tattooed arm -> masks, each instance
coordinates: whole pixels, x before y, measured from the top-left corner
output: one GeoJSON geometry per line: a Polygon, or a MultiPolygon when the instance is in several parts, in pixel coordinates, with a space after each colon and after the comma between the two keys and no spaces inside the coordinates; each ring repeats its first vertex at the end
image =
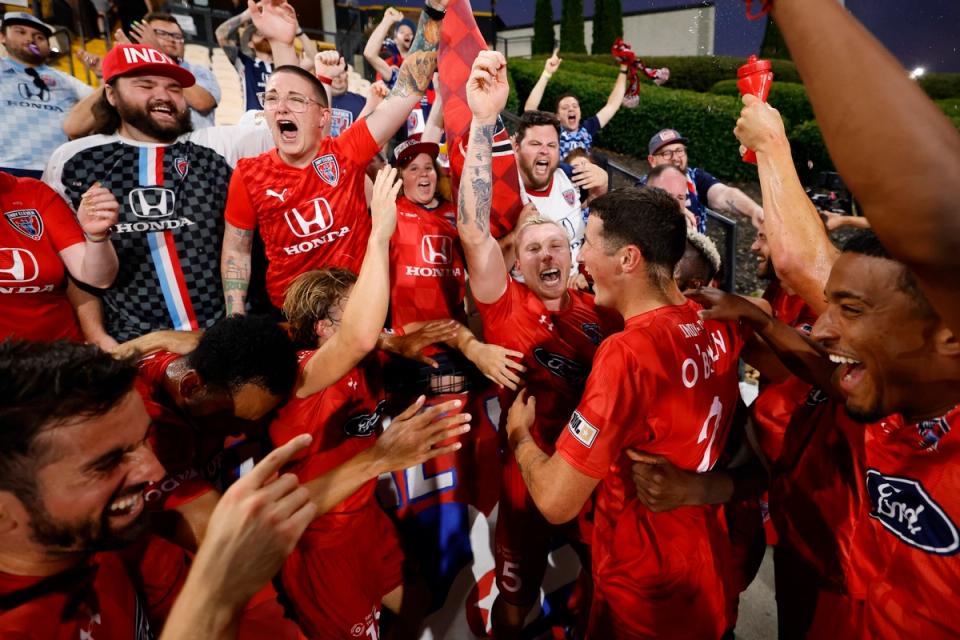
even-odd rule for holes
{"type": "Polygon", "coordinates": [[[250,22],[250,11],[246,9],[243,13],[232,17],[223,22],[215,31],[215,35],[218,44],[224,51],[231,63],[234,63],[237,57],[237,53],[242,50],[240,39],[238,35],[239,30],[242,25],[250,22]]]}
{"type": "Polygon", "coordinates": [[[254,231],[238,228],[227,222],[225,228],[221,260],[221,274],[224,292],[226,311],[228,315],[245,313],[245,302],[250,279],[253,236],[254,231]]]}
{"type": "Polygon", "coordinates": [[[763,209],[741,190],[718,182],[709,188],[707,195],[707,203],[710,208],[718,212],[728,214],[736,214],[748,217],[752,220],[763,219],[763,209]]]}
{"type": "Polygon", "coordinates": [[[499,52],[483,51],[475,59],[468,82],[466,93],[473,117],[460,185],[457,224],[461,242],[464,249],[473,297],[480,303],[492,303],[502,296],[507,285],[507,267],[497,241],[490,234],[489,222],[493,186],[492,167],[492,140],[497,124],[498,115],[505,105],[508,89],[505,60],[499,52]]]}
{"type": "MultiPolygon", "coordinates": [[[[428,87],[436,68],[441,25],[440,21],[430,19],[426,12],[422,12],[416,35],[409,51],[405,57],[396,82],[386,99],[366,120],[371,134],[378,144],[382,145],[388,141],[406,120],[411,111],[417,104],[428,87]]],[[[439,9],[444,9],[446,1],[432,0],[432,5],[439,9]]]]}

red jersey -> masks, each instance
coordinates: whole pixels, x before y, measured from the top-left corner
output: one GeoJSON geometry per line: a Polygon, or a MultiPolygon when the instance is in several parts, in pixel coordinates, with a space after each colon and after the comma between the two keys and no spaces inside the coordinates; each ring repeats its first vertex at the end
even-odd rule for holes
{"type": "Polygon", "coordinates": [[[397,227],[390,244],[390,326],[400,328],[409,323],[448,318],[466,322],[464,306],[466,269],[456,226],[455,208],[451,203],[443,202],[434,209],[428,209],[400,195],[397,202],[397,227]]]}
{"type": "Polygon", "coordinates": [[[744,340],[730,325],[700,320],[696,303],[689,301],[680,305],[662,307],[628,319],[622,332],[607,338],[599,348],[581,402],[556,444],[558,455],[580,472],[601,481],[596,494],[595,524],[592,548],[595,591],[589,635],[596,638],[623,637],[719,638],[726,629],[726,570],[730,544],[720,506],[688,507],[662,513],[649,512],[636,497],[626,451],[627,447],[663,456],[680,468],[702,472],[710,470],[723,450],[738,398],[738,356],[744,340]]]}
{"type": "Polygon", "coordinates": [[[150,483],[145,492],[145,500],[148,507],[154,510],[173,510],[213,490],[214,485],[205,473],[208,469],[200,460],[210,458],[223,450],[223,439],[218,439],[201,450],[197,432],[177,410],[161,402],[163,391],[162,385],[167,368],[182,355],[161,351],[144,356],[138,364],[138,375],[135,385],[143,400],[151,421],[149,436],[151,447],[167,473],[161,481],[150,483]]]}
{"type": "MultiPolygon", "coordinates": [[[[385,405],[378,360],[372,355],[331,386],[305,398],[292,397],[280,410],[270,427],[270,437],[275,446],[280,446],[301,433],[310,433],[314,436],[311,446],[297,455],[287,468],[304,483],[323,475],[373,445],[380,429],[385,405]]],[[[341,520],[333,516],[359,511],[373,498],[376,480],[372,479],[359,490],[311,524],[307,534],[333,534],[341,520]]],[[[299,353],[301,373],[308,361],[316,352],[311,350],[299,353]]]]}
{"type": "Polygon", "coordinates": [[[379,149],[364,120],[360,120],[336,138],[323,138],[315,161],[306,168],[291,167],[281,160],[276,148],[257,157],[239,160],[231,179],[225,214],[225,220],[235,227],[251,231],[259,225],[268,261],[266,288],[272,303],[281,308],[287,286],[298,275],[309,270],[328,267],[343,267],[359,273],[371,228],[364,192],[365,169],[379,149]]]}
{"type": "Polygon", "coordinates": [[[152,637],[146,612],[118,555],[114,553],[98,553],[86,563],[57,575],[43,578],[0,573],[0,637],[11,640],[27,640],[37,638],[48,640],[76,640],[80,638],[108,638],[148,640],[152,637]]]}
{"type": "Polygon", "coordinates": [[[60,339],[82,341],[82,335],[72,307],[65,294],[66,272],[59,253],[71,246],[84,242],[83,232],[65,201],[54,191],[39,180],[14,177],[0,171],[0,207],[4,220],[0,222],[0,340],[11,337],[37,341],[52,341],[60,339]]]}
{"type": "MultiPolygon", "coordinates": [[[[523,363],[526,368],[523,378],[528,394],[537,397],[537,416],[531,432],[538,445],[551,454],[556,440],[577,404],[584,388],[596,350],[602,339],[620,327],[619,315],[596,307],[592,295],[572,289],[568,290],[570,301],[566,309],[556,312],[547,310],[543,302],[525,285],[508,278],[506,290],[498,300],[489,304],[476,303],[483,322],[485,341],[524,353],[523,363]]],[[[516,394],[505,388],[501,393],[501,426],[505,425],[507,412],[516,394]]]]}
{"type": "MultiPolygon", "coordinates": [[[[787,425],[790,421],[792,409],[799,403],[804,401],[805,391],[800,391],[801,398],[794,398],[792,393],[797,391],[797,386],[784,387],[785,383],[773,383],[767,380],[761,380],[759,397],[752,409],[758,444],[769,462],[773,462],[780,454],[787,425]]],[[[772,281],[764,293],[763,298],[771,304],[773,317],[803,333],[809,335],[817,319],[815,312],[805,303],[801,297],[787,292],[778,281],[772,281]]]]}
{"type": "MultiPolygon", "coordinates": [[[[863,441],[864,425],[849,417],[843,404],[832,400],[822,392],[794,376],[783,383],[785,394],[798,399],[792,404],[782,452],[771,468],[770,504],[779,544],[788,546],[812,567],[821,578],[822,584],[843,592],[847,591],[847,570],[852,544],[853,529],[862,500],[859,486],[863,471],[863,441]]],[[[756,402],[765,401],[762,396],[756,402]]]]}
{"type": "Polygon", "coordinates": [[[864,599],[865,636],[873,638],[896,638],[913,637],[935,640],[960,637],[960,620],[950,604],[960,592],[960,500],[960,439],[950,432],[960,424],[960,406],[941,417],[908,425],[901,416],[894,416],[868,426],[865,437],[865,506],[860,512],[854,539],[853,564],[864,599]]]}

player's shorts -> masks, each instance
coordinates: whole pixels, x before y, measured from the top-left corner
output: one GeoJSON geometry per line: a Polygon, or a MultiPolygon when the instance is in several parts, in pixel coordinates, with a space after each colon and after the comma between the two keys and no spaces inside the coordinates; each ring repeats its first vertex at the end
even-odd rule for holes
{"type": "Polygon", "coordinates": [[[505,456],[501,477],[501,489],[495,535],[496,582],[500,595],[507,603],[519,607],[529,607],[538,600],[551,544],[555,537],[562,536],[573,542],[581,542],[579,522],[584,517],[584,513],[569,523],[562,525],[552,525],[541,514],[528,491],[515,458],[510,451],[505,456]]]}
{"type": "Polygon", "coordinates": [[[379,625],[378,621],[383,597],[401,585],[403,556],[394,524],[372,499],[362,511],[343,514],[326,514],[317,519],[305,533],[287,560],[281,573],[281,582],[285,596],[305,634],[312,638],[328,638],[332,639],[377,637],[379,625]]]}

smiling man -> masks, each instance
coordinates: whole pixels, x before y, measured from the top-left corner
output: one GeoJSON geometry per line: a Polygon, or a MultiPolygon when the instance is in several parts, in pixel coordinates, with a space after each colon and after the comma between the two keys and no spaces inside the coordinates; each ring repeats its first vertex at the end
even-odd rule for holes
{"type": "Polygon", "coordinates": [[[223,233],[223,212],[232,166],[240,157],[259,154],[272,144],[268,132],[239,127],[210,127],[191,133],[190,114],[183,91],[195,83],[192,74],[158,50],[141,45],[118,45],[106,55],[103,65],[105,90],[95,108],[99,133],[63,145],[51,157],[43,179],[76,208],[87,188],[98,183],[110,190],[121,204],[119,220],[105,241],[113,243],[120,261],[120,271],[112,288],[92,292],[101,299],[106,312],[106,333],[97,312],[94,322],[97,334],[89,329],[91,322],[81,315],[80,320],[88,339],[107,347],[151,331],[168,328],[192,330],[207,328],[223,313],[215,247],[223,233]]]}
{"type": "Polygon", "coordinates": [[[297,275],[309,270],[327,267],[340,267],[359,272],[371,227],[364,192],[365,169],[380,147],[399,129],[428,86],[435,69],[438,44],[445,0],[429,0],[411,50],[405,59],[395,86],[377,110],[334,138],[323,135],[332,115],[324,85],[313,75],[293,65],[276,67],[262,96],[266,120],[277,148],[252,159],[239,163],[230,184],[221,265],[223,291],[229,313],[244,313],[251,272],[251,254],[254,230],[259,227],[268,261],[266,284],[271,303],[280,309],[287,286],[297,275]]]}

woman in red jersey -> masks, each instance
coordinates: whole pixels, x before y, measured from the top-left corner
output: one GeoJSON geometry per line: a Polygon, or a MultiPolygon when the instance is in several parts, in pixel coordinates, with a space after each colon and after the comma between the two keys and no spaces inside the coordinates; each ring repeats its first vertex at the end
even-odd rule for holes
{"type": "Polygon", "coordinates": [[[118,260],[110,239],[109,229],[118,219],[119,205],[111,192],[97,184],[84,194],[76,216],[63,199],[43,182],[29,178],[18,178],[0,171],[0,210],[6,223],[0,222],[0,340],[12,337],[38,341],[70,340],[81,341],[82,337],[74,312],[66,294],[67,275],[80,282],[102,288],[110,286],[117,274],[118,260]]]}

